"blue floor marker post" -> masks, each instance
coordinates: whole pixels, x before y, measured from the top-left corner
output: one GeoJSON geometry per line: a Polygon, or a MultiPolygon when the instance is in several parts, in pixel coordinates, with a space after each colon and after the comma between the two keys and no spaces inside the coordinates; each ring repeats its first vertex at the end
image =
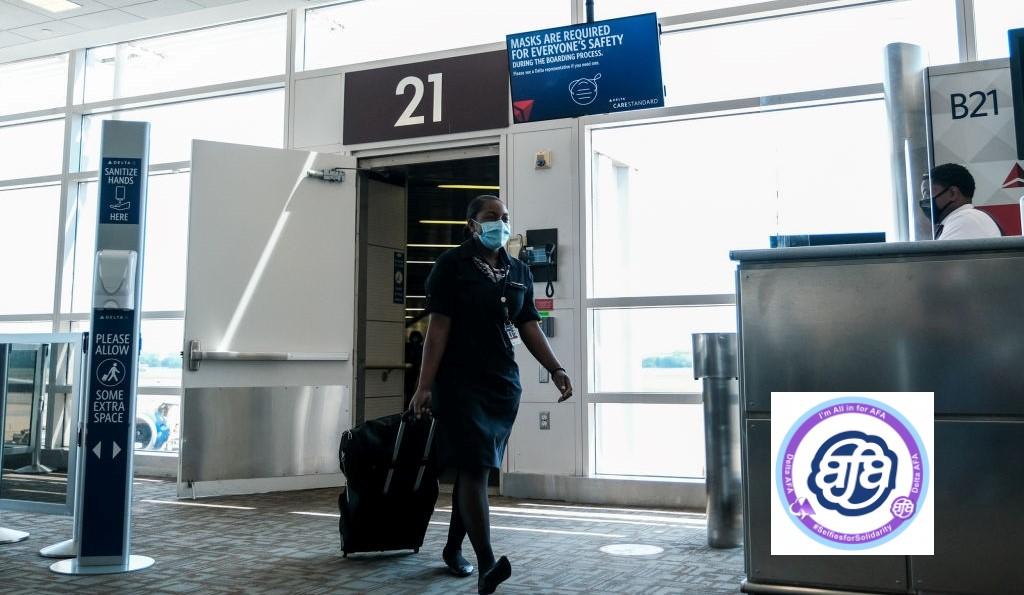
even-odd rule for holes
{"type": "Polygon", "coordinates": [[[102,136],[92,314],[83,418],[80,425],[82,457],[81,478],[75,509],[75,541],[78,545],[77,557],[53,563],[50,570],[63,574],[111,574],[143,569],[155,563],[150,557],[131,555],[130,548],[134,436],[142,288],[142,270],[145,228],[150,125],[144,122],[104,121],[102,136]]]}

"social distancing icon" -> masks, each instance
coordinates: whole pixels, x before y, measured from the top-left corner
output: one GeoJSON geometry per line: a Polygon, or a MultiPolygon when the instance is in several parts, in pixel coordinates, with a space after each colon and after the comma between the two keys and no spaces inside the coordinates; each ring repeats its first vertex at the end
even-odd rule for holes
{"type": "Polygon", "coordinates": [[[112,387],[121,383],[125,375],[125,370],[124,366],[120,361],[112,359],[106,359],[97,367],[97,379],[103,386],[112,387]]]}

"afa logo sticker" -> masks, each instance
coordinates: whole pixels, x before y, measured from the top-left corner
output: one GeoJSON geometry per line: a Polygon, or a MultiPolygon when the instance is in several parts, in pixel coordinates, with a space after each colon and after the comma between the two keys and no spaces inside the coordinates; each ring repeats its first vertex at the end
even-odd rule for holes
{"type": "Polygon", "coordinates": [[[898,466],[897,457],[880,437],[872,436],[857,431],[841,432],[827,441],[818,450],[812,462],[811,474],[808,480],[809,488],[824,507],[848,516],[864,515],[876,510],[893,490],[898,466]]]}
{"type": "Polygon", "coordinates": [[[776,459],[774,467],[774,497],[778,502],[772,513],[772,555],[825,555],[846,554],[930,555],[933,545],[933,526],[929,495],[933,426],[933,401],[931,393],[890,393],[840,396],[830,393],[772,393],[772,436],[776,459]]]}

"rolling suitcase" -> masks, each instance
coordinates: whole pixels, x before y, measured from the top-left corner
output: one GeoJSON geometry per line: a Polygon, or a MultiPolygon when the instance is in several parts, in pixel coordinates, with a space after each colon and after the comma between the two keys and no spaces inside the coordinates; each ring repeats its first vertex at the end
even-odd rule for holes
{"type": "Polygon", "coordinates": [[[422,545],[438,495],[437,472],[431,457],[436,420],[417,420],[405,414],[398,414],[367,422],[344,433],[338,453],[341,469],[348,481],[338,499],[340,513],[339,526],[343,554],[410,549],[417,553],[422,545]]]}

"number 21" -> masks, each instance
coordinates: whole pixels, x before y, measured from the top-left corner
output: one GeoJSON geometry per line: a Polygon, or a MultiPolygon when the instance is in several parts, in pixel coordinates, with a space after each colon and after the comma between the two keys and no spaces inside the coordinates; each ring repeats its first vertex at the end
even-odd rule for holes
{"type": "MultiPolygon", "coordinates": [[[[424,92],[424,82],[417,76],[407,76],[397,83],[395,94],[399,96],[405,95],[407,87],[413,87],[414,94],[411,100],[395,124],[394,127],[424,124],[424,116],[413,116],[423,98],[424,92]]],[[[433,105],[432,122],[440,122],[442,118],[443,73],[428,74],[428,81],[433,87],[433,105]]]]}

